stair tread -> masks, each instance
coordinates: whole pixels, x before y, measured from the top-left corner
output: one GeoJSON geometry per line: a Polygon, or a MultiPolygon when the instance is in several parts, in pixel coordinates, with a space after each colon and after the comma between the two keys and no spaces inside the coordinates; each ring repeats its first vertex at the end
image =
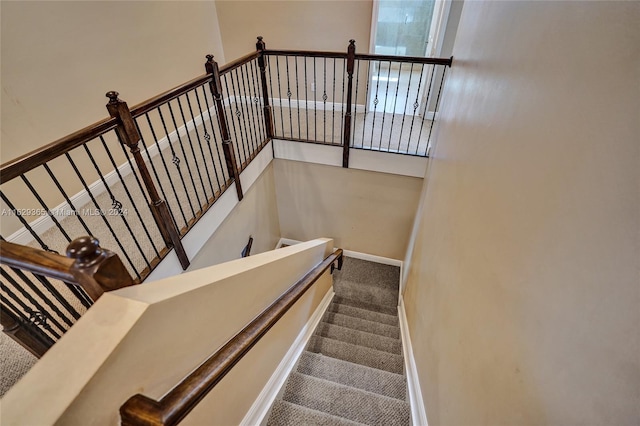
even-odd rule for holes
{"type": "Polygon", "coordinates": [[[358,389],[293,371],[287,382],[283,396],[283,400],[349,420],[369,425],[410,425],[410,408],[407,402],[358,389]]]}
{"type": "Polygon", "coordinates": [[[400,340],[398,339],[371,333],[325,322],[321,322],[316,329],[315,334],[321,336],[378,350],[400,355],[402,354],[402,345],[400,340]]]}
{"type": "Polygon", "coordinates": [[[402,375],[326,356],[322,354],[305,351],[300,358],[297,367],[298,372],[330,381],[400,400],[406,400],[407,395],[406,378],[402,375]]]}
{"type": "Polygon", "coordinates": [[[371,311],[385,314],[395,316],[397,317],[397,303],[392,306],[390,305],[380,305],[352,299],[336,293],[336,295],[333,300],[336,304],[337,303],[371,311]]]}
{"type": "Polygon", "coordinates": [[[399,327],[367,320],[364,319],[327,311],[323,316],[322,321],[340,326],[388,337],[396,339],[400,339],[400,331],[399,327]]]}
{"type": "Polygon", "coordinates": [[[391,315],[357,307],[347,304],[340,303],[334,300],[329,306],[328,311],[359,318],[382,323],[395,326],[399,324],[397,315],[391,315]]]}
{"type": "Polygon", "coordinates": [[[403,374],[404,370],[404,361],[402,356],[370,348],[325,337],[313,335],[307,347],[308,351],[321,354],[346,361],[398,374],[403,374]]]}
{"type": "Polygon", "coordinates": [[[339,417],[320,411],[286,401],[280,400],[276,400],[271,411],[267,426],[291,426],[306,425],[329,426],[357,426],[362,424],[343,418],[339,417]]]}

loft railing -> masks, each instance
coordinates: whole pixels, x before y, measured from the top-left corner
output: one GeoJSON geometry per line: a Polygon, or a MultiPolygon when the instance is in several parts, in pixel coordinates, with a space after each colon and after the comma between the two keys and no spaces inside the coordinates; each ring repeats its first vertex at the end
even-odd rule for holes
{"type": "Polygon", "coordinates": [[[159,400],[155,400],[140,394],[131,397],[120,409],[121,425],[126,426],[159,425],[175,425],[185,418],[209,392],[213,389],[250,350],[330,267],[333,273],[336,261],[338,270],[342,268],[343,254],[342,249],[337,249],[280,296],[275,301],[216,352],[212,355],[159,400]]]}
{"type": "Polygon", "coordinates": [[[113,91],[106,93],[109,100],[106,106],[110,117],[0,166],[0,199],[4,222],[14,226],[12,235],[1,235],[2,239],[56,253],[64,252],[66,246],[79,235],[91,235],[118,254],[135,282],[142,282],[173,248],[184,270],[190,264],[181,239],[233,183],[239,201],[244,197],[239,175],[271,139],[317,143],[342,147],[344,167],[349,167],[350,149],[362,149],[421,156],[426,156],[446,71],[453,59],[405,57],[356,53],[355,41],[351,40],[346,52],[269,50],[259,36],[255,51],[220,68],[211,54],[205,64],[205,74],[131,108],[113,91]]]}
{"type": "Polygon", "coordinates": [[[37,357],[41,357],[80,317],[104,292],[132,285],[134,281],[117,255],[100,247],[98,241],[90,237],[80,237],[67,246],[67,257],[31,247],[0,241],[0,258],[2,277],[0,300],[0,321],[3,327],[3,332],[15,340],[37,357]]]}

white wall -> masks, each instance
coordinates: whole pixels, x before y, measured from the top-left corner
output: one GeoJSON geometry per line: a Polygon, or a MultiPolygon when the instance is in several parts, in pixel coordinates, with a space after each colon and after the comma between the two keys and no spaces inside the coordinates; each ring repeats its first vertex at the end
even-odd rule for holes
{"type": "Polygon", "coordinates": [[[640,2],[496,2],[465,2],[454,49],[455,62],[446,84],[435,149],[429,168],[404,299],[428,417],[430,425],[633,424],[640,423],[640,146],[640,86],[640,2]]]}

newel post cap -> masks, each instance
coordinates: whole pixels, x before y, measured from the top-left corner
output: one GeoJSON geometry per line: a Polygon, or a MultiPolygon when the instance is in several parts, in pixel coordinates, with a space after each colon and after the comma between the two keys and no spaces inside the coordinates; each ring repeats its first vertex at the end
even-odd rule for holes
{"type": "Polygon", "coordinates": [[[114,104],[122,101],[118,98],[119,94],[117,91],[108,91],[105,96],[109,98],[109,102],[110,104],[114,104]]]}
{"type": "Polygon", "coordinates": [[[99,241],[95,238],[89,236],[85,236],[74,239],[68,246],[66,252],[67,256],[76,260],[80,265],[90,265],[99,259],[103,252],[99,245],[99,241]]]}

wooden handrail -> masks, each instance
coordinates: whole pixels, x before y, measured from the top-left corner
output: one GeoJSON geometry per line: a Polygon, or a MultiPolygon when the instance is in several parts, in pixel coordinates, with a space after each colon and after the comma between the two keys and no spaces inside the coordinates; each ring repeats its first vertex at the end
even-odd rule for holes
{"type": "Polygon", "coordinates": [[[259,51],[254,51],[235,60],[229,63],[224,65],[219,68],[220,74],[224,74],[249,62],[261,56],[259,51]]]}
{"type": "Polygon", "coordinates": [[[136,105],[130,109],[132,117],[136,118],[146,113],[182,95],[195,88],[208,82],[211,77],[206,74],[195,78],[189,81],[151,98],[136,105]]]}
{"type": "Polygon", "coordinates": [[[28,246],[19,245],[0,239],[0,263],[15,268],[62,281],[82,287],[94,302],[105,292],[132,285],[135,283],[116,254],[99,246],[99,241],[89,236],[78,238],[71,242],[67,248],[67,257],[28,246]]]}
{"type": "Polygon", "coordinates": [[[405,56],[386,55],[372,54],[356,54],[354,59],[361,60],[384,61],[408,63],[427,64],[451,66],[454,57],[446,58],[423,57],[405,56]]]}
{"type": "Polygon", "coordinates": [[[341,58],[347,58],[347,52],[322,51],[295,50],[281,50],[267,49],[262,52],[266,55],[288,56],[311,57],[341,58]]]}
{"type": "Polygon", "coordinates": [[[140,394],[133,396],[120,408],[122,426],[157,425],[176,425],[193,410],[196,406],[231,369],[302,296],[320,277],[330,267],[333,272],[334,262],[338,260],[338,269],[342,266],[342,250],[338,249],[303,277],[284,293],[280,297],[188,376],[158,401],[140,394]]]}
{"type": "Polygon", "coordinates": [[[113,118],[108,118],[95,123],[40,148],[23,155],[0,166],[0,181],[4,183],[13,179],[51,160],[60,156],[106,132],[117,127],[117,119],[113,118]]]}

